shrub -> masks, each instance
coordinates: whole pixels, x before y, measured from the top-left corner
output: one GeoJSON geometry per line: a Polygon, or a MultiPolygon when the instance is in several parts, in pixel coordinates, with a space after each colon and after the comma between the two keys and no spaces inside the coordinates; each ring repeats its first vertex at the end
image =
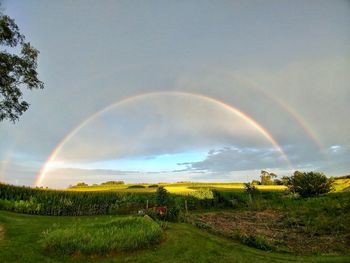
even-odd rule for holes
{"type": "Polygon", "coordinates": [[[157,188],[158,186],[158,184],[151,184],[153,185],[149,185],[148,188],[157,188]]]}
{"type": "Polygon", "coordinates": [[[176,206],[173,206],[169,208],[166,214],[165,219],[165,220],[175,222],[178,220],[180,211],[180,208],[176,206]]]}
{"type": "Polygon", "coordinates": [[[252,196],[253,196],[259,193],[259,190],[252,184],[248,182],[249,183],[244,183],[244,188],[245,192],[252,196]]]}
{"type": "Polygon", "coordinates": [[[268,241],[262,236],[258,236],[248,235],[242,234],[244,235],[238,235],[238,238],[241,242],[242,243],[251,247],[252,247],[267,251],[270,251],[274,249],[272,245],[270,245],[268,241]]]}
{"type": "Polygon", "coordinates": [[[296,171],[293,176],[290,177],[287,183],[289,190],[293,193],[298,193],[302,197],[311,197],[330,192],[333,188],[334,178],[327,178],[323,173],[313,172],[307,172],[301,173],[303,172],[296,171]]]}

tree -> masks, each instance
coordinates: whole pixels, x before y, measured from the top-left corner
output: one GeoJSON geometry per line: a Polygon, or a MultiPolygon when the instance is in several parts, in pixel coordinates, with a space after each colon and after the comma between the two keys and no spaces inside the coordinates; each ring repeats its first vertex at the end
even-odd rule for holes
{"type": "Polygon", "coordinates": [[[262,170],[261,173],[260,177],[261,179],[261,184],[264,185],[268,185],[272,184],[271,177],[270,173],[268,171],[262,170]]]}
{"type": "Polygon", "coordinates": [[[90,186],[86,183],[84,182],[80,182],[75,185],[68,187],[71,188],[76,188],[82,187],[86,187],[90,186]]]}
{"type": "Polygon", "coordinates": [[[251,184],[254,185],[261,185],[261,182],[258,180],[252,180],[251,184]]]}
{"type": "Polygon", "coordinates": [[[334,178],[327,178],[323,173],[313,172],[301,172],[297,171],[288,179],[287,185],[290,191],[294,193],[298,193],[302,197],[311,197],[330,192],[333,188],[334,178]]]}
{"type": "Polygon", "coordinates": [[[281,180],[282,184],[283,185],[288,186],[290,183],[290,177],[286,176],[282,176],[281,180]]]}
{"type": "Polygon", "coordinates": [[[28,109],[29,105],[30,104],[22,99],[23,89],[40,89],[44,88],[44,84],[38,79],[37,66],[37,59],[39,52],[38,50],[31,46],[30,42],[25,42],[25,36],[21,34],[15,21],[8,16],[4,15],[0,12],[0,44],[1,48],[0,55],[0,121],[7,119],[14,122],[28,109]],[[21,50],[18,52],[15,50],[21,50]]]}
{"type": "Polygon", "coordinates": [[[277,178],[277,175],[274,173],[269,173],[268,171],[262,170],[261,171],[261,176],[260,174],[261,181],[261,185],[272,185],[276,183],[271,179],[273,178],[277,178]]]}
{"type": "Polygon", "coordinates": [[[157,189],[156,194],[156,199],[157,205],[162,206],[167,205],[168,201],[168,192],[163,186],[159,186],[157,189]]]}

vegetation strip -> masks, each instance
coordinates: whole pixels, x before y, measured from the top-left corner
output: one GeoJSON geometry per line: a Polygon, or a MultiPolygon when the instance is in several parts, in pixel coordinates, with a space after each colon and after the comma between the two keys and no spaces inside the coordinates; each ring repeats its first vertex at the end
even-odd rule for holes
{"type": "Polygon", "coordinates": [[[148,220],[140,217],[127,217],[123,218],[118,218],[105,222],[96,222],[88,224],[75,224],[69,227],[52,229],[43,232],[44,238],[42,242],[44,248],[47,252],[62,256],[73,255],[106,255],[112,252],[116,252],[133,251],[142,248],[149,247],[160,242],[162,238],[162,230],[159,224],[152,220],[148,220]]]}

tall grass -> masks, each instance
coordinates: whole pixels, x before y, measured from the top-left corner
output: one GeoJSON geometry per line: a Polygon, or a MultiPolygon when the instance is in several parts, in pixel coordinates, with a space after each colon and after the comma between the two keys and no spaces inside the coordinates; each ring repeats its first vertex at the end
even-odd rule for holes
{"type": "Polygon", "coordinates": [[[138,217],[126,217],[111,220],[107,222],[99,222],[87,224],[79,223],[66,228],[49,230],[44,232],[44,238],[42,242],[43,247],[47,252],[62,256],[77,255],[106,255],[112,252],[133,251],[142,248],[149,247],[160,242],[162,238],[162,229],[156,222],[138,217]]]}

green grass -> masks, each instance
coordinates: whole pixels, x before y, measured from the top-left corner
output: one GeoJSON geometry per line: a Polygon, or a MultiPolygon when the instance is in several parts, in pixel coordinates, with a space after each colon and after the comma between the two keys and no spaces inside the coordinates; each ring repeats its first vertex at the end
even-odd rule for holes
{"type": "Polygon", "coordinates": [[[88,225],[94,223],[102,224],[110,221],[115,218],[122,218],[119,216],[94,216],[72,217],[61,217],[39,216],[19,214],[4,211],[0,211],[0,224],[5,228],[5,234],[4,239],[0,241],[0,262],[4,263],[11,262],[120,262],[190,262],[218,262],[253,262],[350,262],[350,256],[323,256],[303,257],[267,252],[252,248],[246,246],[234,241],[210,234],[191,225],[179,223],[169,223],[168,228],[165,233],[166,237],[164,241],[155,247],[131,253],[120,253],[108,258],[92,256],[83,258],[77,257],[63,259],[59,257],[53,257],[44,252],[39,240],[41,239],[44,231],[54,227],[67,228],[76,224],[83,225],[88,225]]]}
{"type": "Polygon", "coordinates": [[[71,255],[76,254],[89,255],[93,254],[98,255],[105,255],[112,252],[131,251],[147,247],[160,242],[162,238],[162,229],[156,222],[139,217],[125,217],[123,218],[115,218],[105,222],[79,223],[63,228],[57,226],[50,230],[44,232],[43,248],[47,251],[59,255],[71,255]]]}

